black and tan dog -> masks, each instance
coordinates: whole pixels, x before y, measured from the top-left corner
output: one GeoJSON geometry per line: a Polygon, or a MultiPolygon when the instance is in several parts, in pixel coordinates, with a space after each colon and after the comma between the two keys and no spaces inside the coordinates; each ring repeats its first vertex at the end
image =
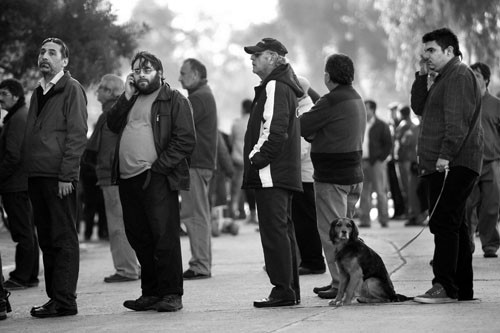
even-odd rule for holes
{"type": "Polygon", "coordinates": [[[339,287],[336,299],[328,303],[333,306],[340,306],[350,304],[356,293],[359,293],[358,302],[365,303],[401,302],[411,298],[396,293],[386,268],[380,256],[360,239],[358,229],[354,221],[348,218],[338,218],[332,222],[330,230],[330,238],[336,250],[335,262],[338,268],[340,279],[339,287]]]}

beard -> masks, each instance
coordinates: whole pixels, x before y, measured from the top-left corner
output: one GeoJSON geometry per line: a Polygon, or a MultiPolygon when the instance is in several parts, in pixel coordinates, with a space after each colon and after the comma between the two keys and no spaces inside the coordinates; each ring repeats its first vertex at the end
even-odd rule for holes
{"type": "Polygon", "coordinates": [[[157,90],[161,85],[161,79],[159,74],[158,73],[152,78],[151,82],[145,79],[139,80],[136,85],[136,88],[140,94],[148,95],[157,90]]]}

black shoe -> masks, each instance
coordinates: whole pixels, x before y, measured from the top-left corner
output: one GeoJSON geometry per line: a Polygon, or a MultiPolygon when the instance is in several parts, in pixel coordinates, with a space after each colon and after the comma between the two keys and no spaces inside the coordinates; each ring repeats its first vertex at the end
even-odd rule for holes
{"type": "Polygon", "coordinates": [[[187,280],[192,279],[190,280],[199,279],[204,279],[209,278],[212,276],[209,274],[205,274],[197,273],[190,269],[187,269],[183,274],[183,278],[187,280]]]}
{"type": "Polygon", "coordinates": [[[29,288],[29,285],[21,282],[11,278],[10,279],[4,282],[4,288],[8,290],[21,290],[29,288]]]}
{"type": "Polygon", "coordinates": [[[295,299],[289,300],[278,299],[272,298],[264,298],[264,299],[256,301],[254,301],[253,305],[258,308],[275,307],[288,306],[292,306],[297,304],[297,302],[295,299]]]}
{"type": "Polygon", "coordinates": [[[156,306],[157,304],[160,300],[160,298],[156,296],[142,296],[135,300],[127,300],[123,303],[124,307],[135,311],[139,311],[156,310],[156,306]]]}
{"type": "Polygon", "coordinates": [[[62,308],[57,306],[56,301],[51,300],[44,305],[36,307],[33,307],[30,312],[31,316],[39,318],[46,318],[66,316],[75,315],[78,313],[77,309],[62,308]]]}
{"type": "Polygon", "coordinates": [[[174,294],[170,294],[172,295],[167,295],[161,298],[161,300],[156,303],[156,310],[159,312],[174,312],[182,309],[183,307],[182,302],[182,298],[180,295],[174,294]]]}
{"type": "Polygon", "coordinates": [[[483,256],[485,258],[496,258],[499,256],[494,252],[485,252],[483,256]]]}
{"type": "Polygon", "coordinates": [[[327,286],[319,287],[315,287],[313,288],[313,292],[316,294],[320,293],[318,292],[326,291],[332,288],[332,286],[330,285],[325,285],[327,286]]]}
{"type": "Polygon", "coordinates": [[[323,291],[318,292],[318,296],[321,298],[326,299],[332,299],[336,298],[338,291],[338,289],[333,287],[330,288],[330,289],[323,291]]]}
{"type": "Polygon", "coordinates": [[[10,296],[10,292],[9,292],[5,290],[3,293],[0,293],[0,320],[3,320],[7,318],[7,313],[11,312],[12,311],[8,298],[10,296]]]}
{"type": "Polygon", "coordinates": [[[312,269],[305,267],[300,266],[298,270],[299,275],[306,275],[317,274],[321,274],[325,273],[326,269],[325,268],[321,269],[312,269]]]}
{"type": "Polygon", "coordinates": [[[139,279],[130,278],[116,273],[112,275],[104,278],[104,282],[109,283],[124,282],[135,281],[139,279]]]}

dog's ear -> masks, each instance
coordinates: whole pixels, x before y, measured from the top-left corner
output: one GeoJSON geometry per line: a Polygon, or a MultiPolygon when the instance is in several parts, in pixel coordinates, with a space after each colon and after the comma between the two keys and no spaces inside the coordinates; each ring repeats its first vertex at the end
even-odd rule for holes
{"type": "Polygon", "coordinates": [[[350,220],[350,222],[352,226],[351,239],[358,239],[359,234],[359,230],[356,224],[353,220],[350,220]]]}
{"type": "Polygon", "coordinates": [[[336,225],[339,219],[337,218],[338,219],[334,219],[330,224],[329,236],[331,241],[334,242],[334,241],[337,237],[335,230],[336,225]]]}

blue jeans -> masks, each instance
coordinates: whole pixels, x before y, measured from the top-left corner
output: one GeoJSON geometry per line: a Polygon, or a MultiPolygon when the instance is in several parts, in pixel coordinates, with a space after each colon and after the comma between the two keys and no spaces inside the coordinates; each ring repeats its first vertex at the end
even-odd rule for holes
{"type": "Polygon", "coordinates": [[[449,297],[465,300],[473,299],[473,279],[472,256],[468,229],[465,219],[465,207],[467,198],[471,192],[475,181],[478,175],[467,167],[451,167],[446,180],[444,180],[444,172],[436,172],[424,177],[427,182],[429,193],[429,209],[430,213],[436,207],[429,222],[429,228],[434,237],[435,248],[433,259],[433,268],[434,278],[432,283],[441,283],[449,297]],[[445,183],[439,202],[437,202],[444,181],[445,183]]]}
{"type": "Polygon", "coordinates": [[[33,177],[28,179],[29,194],[33,208],[34,222],[38,231],[39,244],[43,254],[44,269],[46,292],[49,298],[55,301],[58,307],[69,309],[76,309],[76,290],[79,271],[79,244],[76,224],[77,184],[75,183],[73,192],[61,198],[58,197],[58,178],[33,177]]]}
{"type": "Polygon", "coordinates": [[[190,168],[190,191],[181,191],[181,221],[186,227],[190,243],[191,252],[192,256],[189,262],[190,269],[197,273],[201,274],[210,275],[212,263],[211,242],[211,216],[208,191],[210,181],[213,175],[213,171],[208,169],[204,169],[190,168]]]}
{"type": "Polygon", "coordinates": [[[162,296],[173,294],[183,295],[182,262],[180,240],[180,228],[178,191],[171,191],[166,176],[152,171],[148,170],[136,176],[128,179],[120,179],[119,190],[123,211],[123,217],[127,238],[135,252],[141,266],[141,280],[142,296],[162,296]]]}

